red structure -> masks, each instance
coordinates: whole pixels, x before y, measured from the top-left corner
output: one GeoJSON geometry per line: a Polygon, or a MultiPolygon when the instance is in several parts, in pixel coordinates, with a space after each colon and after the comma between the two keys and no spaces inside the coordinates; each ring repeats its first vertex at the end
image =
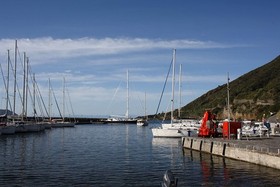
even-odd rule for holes
{"type": "Polygon", "coordinates": [[[234,136],[236,139],[237,135],[237,129],[241,129],[241,122],[232,122],[224,121],[223,124],[223,138],[230,138],[230,136],[234,136]]]}
{"type": "Polygon", "coordinates": [[[216,137],[217,135],[217,125],[215,120],[215,115],[211,114],[212,113],[208,110],[206,110],[204,114],[204,116],[202,120],[201,126],[199,130],[198,136],[203,137],[216,137]]]}

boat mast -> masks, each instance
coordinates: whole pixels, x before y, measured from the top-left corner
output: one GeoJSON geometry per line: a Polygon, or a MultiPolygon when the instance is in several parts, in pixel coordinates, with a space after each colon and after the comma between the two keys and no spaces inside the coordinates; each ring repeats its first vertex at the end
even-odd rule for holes
{"type": "Polygon", "coordinates": [[[9,84],[10,70],[10,50],[8,50],[8,61],[7,65],[8,63],[7,72],[8,70],[7,74],[7,78],[6,91],[6,115],[8,115],[8,111],[9,97],[9,84]]]}
{"type": "Polygon", "coordinates": [[[230,140],[230,106],[229,101],[230,103],[229,94],[230,89],[229,86],[229,79],[230,81],[229,77],[229,73],[228,72],[227,83],[227,105],[228,119],[228,129],[229,133],[228,131],[229,135],[228,136],[230,140]]]}
{"type": "Polygon", "coordinates": [[[229,92],[230,88],[229,87],[229,79],[230,81],[229,77],[229,73],[228,72],[227,85],[227,105],[228,117],[228,121],[230,121],[230,106],[229,101],[230,103],[229,92]]]}
{"type": "Polygon", "coordinates": [[[23,120],[25,115],[25,105],[26,89],[26,84],[25,86],[26,80],[26,54],[24,51],[24,55],[23,59],[24,57],[23,66],[23,97],[22,110],[22,114],[21,118],[23,122],[23,120]]]}
{"type": "Polygon", "coordinates": [[[182,64],[180,64],[179,77],[179,105],[178,114],[179,120],[181,117],[181,93],[182,83],[181,85],[182,77],[182,64]]]}
{"type": "Polygon", "coordinates": [[[172,94],[171,105],[172,103],[171,108],[171,126],[173,123],[173,118],[174,102],[174,91],[175,75],[175,69],[176,53],[176,49],[174,49],[173,52],[173,62],[172,77],[172,94]]]}
{"type": "Polygon", "coordinates": [[[146,104],[146,91],[145,94],[145,104],[144,108],[145,106],[144,112],[146,119],[147,121],[148,119],[148,117],[146,113],[147,113],[146,104]]]}
{"type": "MultiPolygon", "coordinates": [[[[27,116],[28,110],[27,112],[28,106],[27,108],[28,104],[27,106],[28,101],[28,97],[29,83],[28,85],[29,77],[29,59],[30,58],[26,57],[26,85],[25,92],[26,90],[25,99],[25,116],[27,116]]],[[[34,101],[35,103],[35,100],[34,101]]]]}
{"type": "Polygon", "coordinates": [[[63,115],[62,118],[64,122],[65,116],[65,77],[63,77],[63,115]]]}
{"type": "Polygon", "coordinates": [[[18,51],[17,46],[17,40],[15,40],[15,57],[14,64],[15,62],[14,73],[14,92],[13,107],[13,116],[15,116],[16,101],[16,80],[17,82],[16,78],[16,74],[17,62],[17,49],[18,51]]]}
{"type": "Polygon", "coordinates": [[[49,120],[51,120],[51,90],[50,79],[50,77],[48,81],[49,91],[49,96],[48,94],[49,99],[48,102],[49,100],[48,104],[49,116],[49,120]]]}
{"type": "Polygon", "coordinates": [[[36,86],[35,82],[36,84],[35,80],[36,82],[35,77],[35,73],[33,73],[33,109],[34,121],[36,117],[36,113],[37,113],[35,108],[36,106],[36,95],[35,97],[36,93],[36,86]]]}
{"type": "Polygon", "coordinates": [[[127,70],[127,106],[126,117],[128,120],[129,116],[129,70],[127,70]]]}

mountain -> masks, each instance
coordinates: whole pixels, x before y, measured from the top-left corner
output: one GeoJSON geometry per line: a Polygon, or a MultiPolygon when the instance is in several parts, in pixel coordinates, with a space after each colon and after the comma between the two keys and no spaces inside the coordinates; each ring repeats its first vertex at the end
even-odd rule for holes
{"type": "MultiPolygon", "coordinates": [[[[230,91],[230,110],[231,118],[236,119],[261,120],[263,115],[267,118],[272,115],[280,116],[280,55],[277,58],[266,64],[245,74],[229,83],[230,91]]],[[[206,109],[211,109],[214,114],[216,114],[218,119],[223,119],[227,118],[226,99],[227,101],[227,83],[223,84],[214,89],[209,91],[180,109],[182,118],[193,117],[201,117],[206,109]]],[[[178,110],[174,110],[175,116],[178,112],[178,110]]]]}
{"type": "MultiPolygon", "coordinates": [[[[0,115],[5,115],[6,113],[6,109],[0,109],[0,115]]],[[[9,110],[7,111],[8,115],[12,115],[13,113],[13,112],[9,110]]]]}

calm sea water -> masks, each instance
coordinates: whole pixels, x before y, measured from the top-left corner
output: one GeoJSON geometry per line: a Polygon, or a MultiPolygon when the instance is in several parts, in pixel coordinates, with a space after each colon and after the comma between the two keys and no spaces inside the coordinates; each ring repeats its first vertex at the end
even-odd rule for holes
{"type": "Polygon", "coordinates": [[[106,187],[115,186],[145,186],[149,187],[156,186],[160,186],[164,172],[169,168],[178,179],[178,186],[280,186],[280,171],[273,169],[243,162],[223,158],[188,150],[181,149],[181,139],[152,138],[151,127],[157,124],[149,124],[149,127],[139,127],[135,125],[80,125],[73,128],[59,128],[37,133],[19,134],[7,136],[0,135],[0,186],[102,186],[106,187]]]}

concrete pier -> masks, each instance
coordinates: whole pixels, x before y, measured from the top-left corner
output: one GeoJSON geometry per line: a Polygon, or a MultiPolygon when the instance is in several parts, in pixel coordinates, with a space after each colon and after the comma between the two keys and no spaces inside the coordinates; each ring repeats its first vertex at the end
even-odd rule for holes
{"type": "Polygon", "coordinates": [[[220,156],[229,158],[248,162],[269,167],[274,168],[280,170],[280,136],[276,137],[267,137],[263,138],[257,137],[252,137],[240,140],[232,139],[231,140],[219,138],[209,138],[187,137],[182,137],[182,143],[184,148],[195,150],[220,156]]]}

